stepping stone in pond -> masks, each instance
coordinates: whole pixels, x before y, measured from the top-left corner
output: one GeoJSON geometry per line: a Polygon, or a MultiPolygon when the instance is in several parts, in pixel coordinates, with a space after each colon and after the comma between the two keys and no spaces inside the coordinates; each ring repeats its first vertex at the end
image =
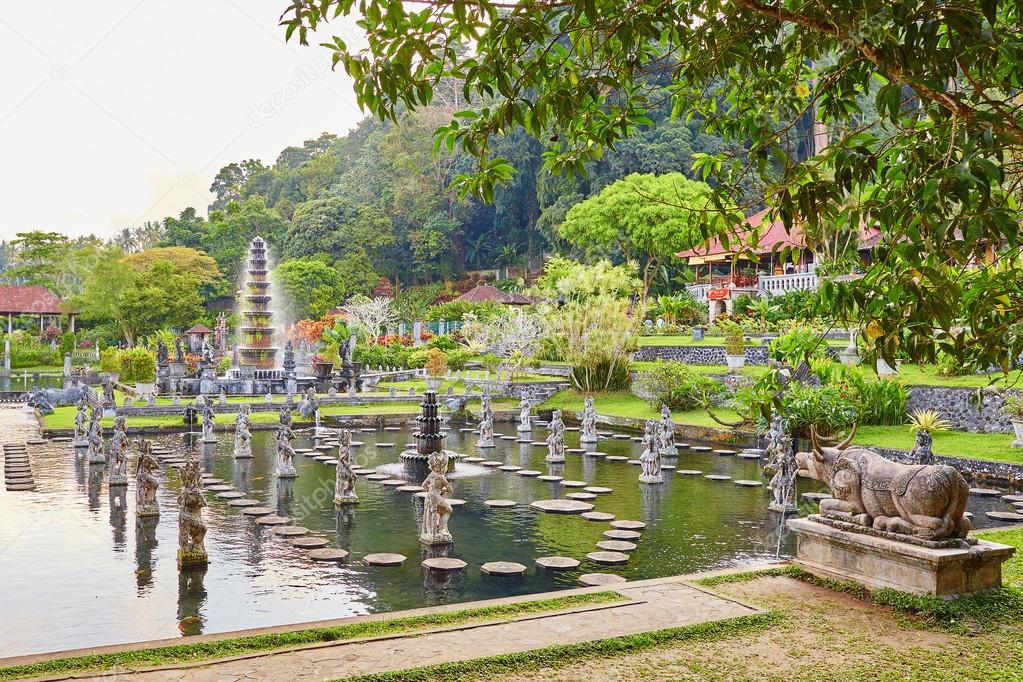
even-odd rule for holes
{"type": "Polygon", "coordinates": [[[538,500],[531,503],[529,507],[548,513],[571,514],[576,514],[593,510],[594,505],[583,501],[562,499],[553,499],[551,500],[538,500]]]}
{"type": "Polygon", "coordinates": [[[592,573],[581,575],[578,580],[581,585],[590,587],[595,586],[602,586],[628,582],[625,578],[614,574],[604,573],[592,573]]]}
{"type": "Polygon", "coordinates": [[[377,429],[373,427],[363,427],[358,429],[359,431],[369,433],[373,433],[377,431],[377,429]]]}
{"type": "Polygon", "coordinates": [[[640,460],[636,459],[630,459],[626,462],[631,465],[641,465],[642,463],[640,460]]]}
{"type": "Polygon", "coordinates": [[[461,433],[475,433],[477,429],[471,428],[461,428],[457,430],[461,433]]]}
{"type": "Polygon", "coordinates": [[[1001,496],[1003,493],[999,490],[987,488],[970,488],[969,491],[971,495],[974,495],[988,497],[1001,496]]]}
{"type": "Polygon", "coordinates": [[[32,439],[25,441],[29,445],[41,445],[45,443],[45,440],[41,439],[32,439]]]}
{"type": "Polygon", "coordinates": [[[542,473],[541,471],[535,470],[526,469],[522,469],[517,472],[519,476],[528,477],[539,477],[542,473]]]}
{"type": "Polygon", "coordinates": [[[612,521],[616,518],[614,514],[605,512],[591,511],[590,512],[586,512],[581,515],[583,519],[596,522],[603,522],[612,521]]]}
{"type": "Polygon", "coordinates": [[[354,474],[361,476],[367,476],[375,473],[375,469],[357,468],[352,470],[354,474]]]}
{"type": "Polygon", "coordinates": [[[620,552],[606,551],[589,552],[586,556],[586,559],[594,563],[609,565],[614,565],[627,563],[630,560],[628,555],[620,552]]]}
{"type": "Polygon", "coordinates": [[[633,551],[638,547],[635,543],[617,540],[607,540],[596,543],[596,545],[599,549],[612,552],[629,552],[633,551]]]}
{"type": "Polygon", "coordinates": [[[962,515],[966,518],[971,519],[975,516],[972,512],[966,511],[962,515]]]}
{"type": "MultiPolygon", "coordinates": [[[[415,493],[422,492],[423,488],[418,485],[403,485],[395,488],[395,490],[399,492],[411,492],[415,493]]],[[[385,485],[387,484],[385,481],[385,485]]]]}
{"type": "Polygon", "coordinates": [[[1016,508],[1023,508],[1023,501],[1019,501],[1021,502],[1012,502],[1011,504],[1016,508]]]}
{"type": "Polygon", "coordinates": [[[735,450],[725,449],[714,449],[713,452],[718,455],[725,456],[732,456],[737,454],[735,450]]]}
{"type": "Polygon", "coordinates": [[[563,477],[554,475],[541,475],[537,477],[539,481],[550,482],[559,482],[563,480],[563,477]]]}
{"type": "Polygon", "coordinates": [[[273,508],[265,506],[252,506],[242,510],[242,514],[248,516],[265,516],[273,514],[276,510],[273,508]]]}
{"type": "Polygon", "coordinates": [[[239,499],[233,499],[228,502],[229,506],[241,508],[254,507],[260,504],[258,500],[245,498],[239,499]]]}
{"type": "Polygon", "coordinates": [[[566,453],[575,454],[580,454],[585,453],[588,451],[582,448],[566,448],[566,453]]]}
{"type": "Polygon", "coordinates": [[[805,500],[814,501],[818,502],[822,500],[831,498],[831,494],[825,493],[807,492],[802,494],[802,498],[805,500]]]}
{"type": "Polygon", "coordinates": [[[534,441],[530,444],[535,447],[547,447],[548,444],[544,441],[534,441]]]}
{"type": "Polygon", "coordinates": [[[498,466],[498,470],[508,472],[519,472],[522,468],[518,466],[514,465],[503,465],[499,467],[498,466]]]}
{"type": "Polygon", "coordinates": [[[743,487],[760,487],[764,485],[762,481],[751,480],[739,479],[734,481],[735,485],[743,487]]]}
{"type": "Polygon", "coordinates": [[[358,441],[354,440],[350,443],[352,447],[360,447],[365,445],[365,441],[358,441]]]}
{"type": "MultiPolygon", "coordinates": [[[[348,551],[341,549],[324,547],[315,549],[309,552],[307,556],[314,561],[321,561],[325,562],[330,561],[344,561],[349,555],[348,551]]],[[[300,540],[310,540],[313,538],[304,538],[300,540]]],[[[295,540],[292,545],[299,541],[295,540]]]]}
{"type": "Polygon", "coordinates": [[[479,463],[484,461],[484,458],[480,457],[468,457],[463,460],[463,461],[467,463],[479,463]]]}
{"type": "Polygon", "coordinates": [[[311,448],[295,448],[294,451],[298,454],[304,454],[314,452],[315,450],[311,448]]]}
{"type": "Polygon", "coordinates": [[[596,499],[597,496],[595,494],[586,492],[575,492],[566,494],[566,498],[572,500],[582,500],[587,501],[591,500],[596,499]]]}
{"type": "Polygon", "coordinates": [[[535,562],[537,566],[549,570],[571,570],[579,567],[581,562],[571,557],[555,556],[538,557],[535,562]]]}
{"type": "Polygon", "coordinates": [[[583,488],[590,485],[584,481],[570,480],[563,480],[562,483],[563,486],[573,488],[583,488]]]}
{"type": "Polygon", "coordinates": [[[387,479],[382,481],[382,485],[395,488],[407,485],[407,482],[401,479],[387,479]]]}
{"type": "Polygon", "coordinates": [[[329,466],[337,466],[339,462],[337,459],[328,458],[328,459],[321,460],[323,464],[329,466]]]}
{"type": "Polygon", "coordinates": [[[568,432],[576,432],[580,431],[580,427],[565,427],[565,431],[568,432]]]}
{"type": "Polygon", "coordinates": [[[386,426],[382,428],[385,431],[400,431],[401,427],[390,426],[386,426]]]}
{"type": "Polygon", "coordinates": [[[237,499],[241,499],[245,497],[245,493],[238,491],[226,491],[224,492],[216,493],[216,497],[220,499],[230,500],[237,499]]]}
{"type": "Polygon", "coordinates": [[[462,499],[456,498],[445,498],[448,503],[453,507],[461,507],[465,505],[466,501],[462,499]]]}
{"type": "Polygon", "coordinates": [[[291,519],[287,517],[283,517],[275,514],[271,514],[266,516],[262,516],[255,519],[255,522],[260,525],[273,526],[277,526],[286,525],[291,522],[291,519]]]}
{"type": "Polygon", "coordinates": [[[698,452],[709,452],[713,450],[713,448],[706,446],[690,446],[690,450],[691,449],[698,452]]]}
{"type": "Polygon", "coordinates": [[[396,553],[372,553],[365,556],[362,560],[369,565],[383,567],[390,567],[399,566],[407,560],[406,556],[396,553]]]}
{"type": "Polygon", "coordinates": [[[704,478],[708,480],[717,481],[727,481],[732,480],[731,477],[732,476],[724,475],[710,474],[712,475],[705,475],[704,478]]]}
{"type": "Polygon", "coordinates": [[[503,462],[491,460],[487,460],[480,463],[482,466],[491,468],[495,467],[499,467],[503,465],[503,462]]]}
{"type": "Polygon", "coordinates": [[[498,437],[502,440],[504,440],[513,441],[518,440],[517,436],[501,435],[498,437]]]}
{"type": "Polygon", "coordinates": [[[1015,512],[1001,511],[989,511],[984,514],[989,518],[997,520],[1012,521],[1019,521],[1023,520],[1023,514],[1015,512]]]}
{"type": "Polygon", "coordinates": [[[376,443],[376,447],[381,448],[390,448],[395,447],[395,443],[391,443],[387,442],[389,443],[376,443]]]}
{"type": "Polygon", "coordinates": [[[214,484],[216,485],[205,486],[205,489],[210,492],[226,492],[235,490],[234,486],[225,484],[214,484]]]}
{"type": "Polygon", "coordinates": [[[6,490],[11,491],[25,491],[34,489],[34,482],[30,483],[11,483],[5,484],[6,490]]]}
{"type": "Polygon", "coordinates": [[[516,506],[516,502],[512,500],[502,499],[492,499],[488,500],[485,500],[484,503],[487,507],[496,508],[508,508],[516,506]]]}
{"type": "Polygon", "coordinates": [[[311,458],[316,461],[321,462],[325,462],[330,460],[332,456],[326,455],[318,455],[311,458]]]}
{"type": "Polygon", "coordinates": [[[371,474],[366,476],[366,480],[377,481],[382,481],[389,480],[390,476],[386,474],[371,474]]]}
{"type": "Polygon", "coordinates": [[[616,520],[609,524],[613,529],[623,530],[638,531],[646,528],[646,523],[633,520],[616,520]]]}
{"type": "Polygon", "coordinates": [[[526,566],[515,562],[499,561],[487,562],[481,565],[480,569],[483,574],[502,577],[523,575],[527,570],[526,566]]]}
{"type": "Polygon", "coordinates": [[[612,530],[605,531],[601,534],[606,538],[612,540],[624,540],[629,541],[641,539],[642,534],[638,531],[628,530],[614,529],[612,530]]]}
{"type": "Polygon", "coordinates": [[[275,535],[287,537],[294,537],[308,534],[310,529],[299,526],[281,526],[273,529],[275,535]]]}
{"type": "Polygon", "coordinates": [[[676,466],[671,464],[662,464],[660,468],[662,469],[660,470],[670,470],[672,471],[676,469],[676,466]]]}
{"type": "Polygon", "coordinates": [[[643,441],[643,438],[641,437],[633,437],[630,439],[634,442],[635,442],[639,443],[643,441]]]}
{"type": "Polygon", "coordinates": [[[1016,503],[1017,502],[1023,502],[1023,495],[1017,494],[1005,494],[1007,495],[1002,495],[1001,499],[1005,501],[1016,503]]]}
{"type": "Polygon", "coordinates": [[[325,538],[317,537],[298,537],[290,540],[291,545],[297,548],[314,550],[317,549],[324,548],[330,543],[325,538]]]}
{"type": "Polygon", "coordinates": [[[584,488],[584,492],[596,494],[608,494],[614,491],[612,488],[599,486],[588,486],[584,488]]]}
{"type": "Polygon", "coordinates": [[[632,437],[627,434],[613,434],[613,438],[615,439],[622,440],[628,440],[632,437]]]}
{"type": "Polygon", "coordinates": [[[462,570],[467,566],[466,562],[459,559],[448,557],[436,557],[423,560],[421,565],[427,569],[441,571],[457,571],[462,570]]]}
{"type": "Polygon", "coordinates": [[[204,486],[222,484],[223,480],[219,478],[209,477],[211,478],[202,477],[201,481],[204,486]]]}
{"type": "Polygon", "coordinates": [[[319,445],[315,445],[314,449],[320,451],[328,451],[332,450],[335,446],[327,444],[323,444],[319,445]]]}
{"type": "Polygon", "coordinates": [[[610,462],[624,462],[628,460],[628,457],[622,456],[612,455],[608,455],[605,459],[610,462]]]}

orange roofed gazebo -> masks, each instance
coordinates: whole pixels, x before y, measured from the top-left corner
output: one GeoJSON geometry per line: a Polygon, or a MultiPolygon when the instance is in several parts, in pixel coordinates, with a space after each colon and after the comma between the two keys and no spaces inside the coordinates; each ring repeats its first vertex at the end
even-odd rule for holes
{"type": "Polygon", "coordinates": [[[11,333],[13,329],[13,320],[15,316],[29,315],[38,318],[40,332],[45,330],[47,321],[54,323],[59,317],[67,312],[69,329],[72,333],[75,329],[75,313],[63,309],[64,301],[42,286],[38,285],[0,285],[0,315],[7,315],[7,332],[11,333]]]}
{"type": "Polygon", "coordinates": [[[534,302],[518,293],[506,293],[491,285],[483,284],[479,284],[460,296],[454,300],[471,303],[493,302],[511,305],[529,305],[534,302]]]}

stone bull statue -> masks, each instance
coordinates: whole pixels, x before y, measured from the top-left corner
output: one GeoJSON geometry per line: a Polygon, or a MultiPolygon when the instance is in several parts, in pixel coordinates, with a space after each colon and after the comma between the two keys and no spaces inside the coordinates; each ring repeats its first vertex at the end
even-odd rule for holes
{"type": "Polygon", "coordinates": [[[798,452],[796,458],[799,474],[822,481],[829,486],[834,497],[820,501],[821,516],[888,532],[911,536],[922,540],[935,541],[951,538],[965,538],[971,527],[969,519],[964,516],[969,495],[969,487],[962,475],[953,467],[945,465],[911,465],[894,462],[866,448],[849,447],[856,430],[855,425],[846,440],[833,447],[821,447],[815,430],[811,425],[810,434],[812,452],[798,452]]]}
{"type": "Polygon", "coordinates": [[[36,407],[42,415],[52,414],[55,407],[60,406],[75,405],[84,399],[88,400],[88,387],[80,385],[62,389],[48,388],[35,388],[30,391],[27,405],[36,407]]]}

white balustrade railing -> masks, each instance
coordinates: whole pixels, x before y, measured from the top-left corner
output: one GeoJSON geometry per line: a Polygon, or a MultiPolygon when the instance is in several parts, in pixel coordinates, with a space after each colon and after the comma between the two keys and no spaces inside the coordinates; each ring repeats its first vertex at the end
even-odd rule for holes
{"type": "Polygon", "coordinates": [[[687,285],[686,289],[697,302],[702,302],[707,300],[708,292],[713,286],[709,284],[697,284],[695,285],[687,285]]]}
{"type": "Polygon", "coordinates": [[[794,274],[759,276],[759,289],[771,295],[784,293],[795,290],[816,290],[819,285],[819,279],[817,275],[812,273],[792,273],[794,274]]]}

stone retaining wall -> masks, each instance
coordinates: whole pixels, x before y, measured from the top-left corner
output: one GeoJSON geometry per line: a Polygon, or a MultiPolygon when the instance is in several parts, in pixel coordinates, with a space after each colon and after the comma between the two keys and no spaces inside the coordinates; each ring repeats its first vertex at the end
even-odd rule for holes
{"type": "MultiPolygon", "coordinates": [[[[909,413],[918,410],[933,410],[939,412],[956,430],[985,433],[1003,433],[1012,432],[1011,420],[1001,410],[1005,399],[998,395],[984,395],[982,410],[969,400],[977,388],[933,386],[912,386],[909,390],[907,409],[909,413]]],[[[1004,392],[1008,395],[1019,396],[1021,392],[1015,389],[1010,389],[1004,392]]]]}
{"type": "MultiPolygon", "coordinates": [[[[725,365],[725,346],[640,346],[634,355],[634,361],[649,361],[664,360],[699,365],[725,365]]],[[[756,365],[766,365],[768,360],[767,346],[746,346],[744,352],[747,364],[756,365]]]]}
{"type": "MultiPolygon", "coordinates": [[[[944,464],[952,466],[961,472],[968,481],[986,481],[999,482],[1013,486],[1023,485],[1023,465],[934,454],[935,464],[944,464]]],[[[892,460],[913,465],[915,461],[908,451],[871,446],[864,446],[892,460]]]]}

